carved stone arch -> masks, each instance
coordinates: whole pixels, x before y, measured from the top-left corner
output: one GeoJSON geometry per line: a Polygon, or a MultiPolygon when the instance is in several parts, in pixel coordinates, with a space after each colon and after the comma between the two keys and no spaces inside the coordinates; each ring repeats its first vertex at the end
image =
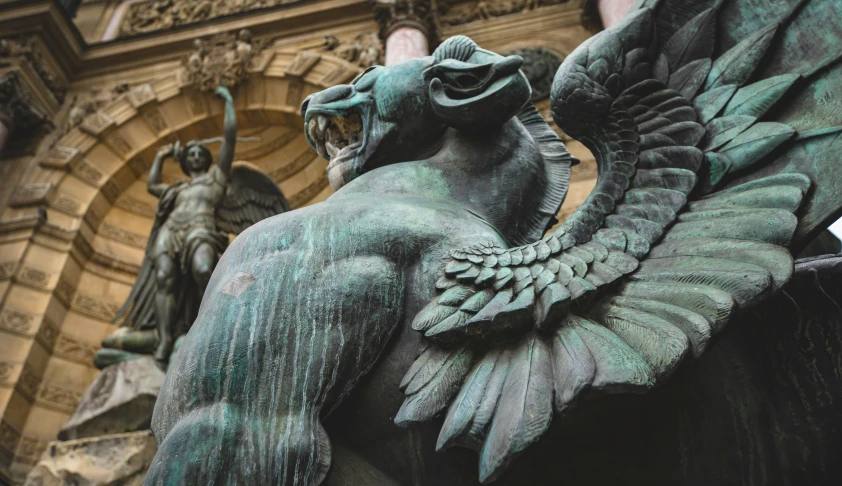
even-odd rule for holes
{"type": "MultiPolygon", "coordinates": [[[[68,131],[25,178],[0,219],[0,252],[7,261],[0,261],[0,338],[22,352],[0,356],[0,370],[21,413],[10,423],[5,417],[0,425],[16,432],[0,446],[15,464],[33,464],[49,440],[54,440],[61,422],[56,416],[69,417],[80,397],[97,374],[91,361],[103,338],[115,330],[110,320],[129,292],[139,266],[154,213],[155,199],[145,193],[145,179],[156,148],[168,142],[220,136],[223,103],[191,85],[183,72],[175,72],[124,93],[68,131]],[[43,423],[36,428],[32,421],[44,421],[47,414],[57,430],[45,435],[43,423]],[[47,370],[71,374],[70,378],[59,378],[47,370]],[[41,216],[41,208],[46,208],[46,223],[41,216]]],[[[299,108],[305,96],[354,78],[362,69],[328,53],[268,49],[260,54],[250,68],[250,77],[233,93],[242,135],[261,135],[261,142],[238,144],[237,158],[255,163],[278,181],[294,208],[325,199],[331,193],[325,174],[326,162],[306,145],[299,108]]],[[[179,166],[170,161],[164,176],[178,179],[179,166]]]]}

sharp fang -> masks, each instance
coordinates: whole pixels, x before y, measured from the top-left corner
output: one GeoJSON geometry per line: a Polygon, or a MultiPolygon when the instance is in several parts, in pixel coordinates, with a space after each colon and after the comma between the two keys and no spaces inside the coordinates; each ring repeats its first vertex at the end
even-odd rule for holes
{"type": "Polygon", "coordinates": [[[315,142],[318,138],[317,133],[317,123],[316,119],[311,119],[308,124],[308,133],[311,139],[315,142]]]}
{"type": "Polygon", "coordinates": [[[336,146],[329,142],[326,142],[325,147],[331,159],[335,157],[339,152],[339,150],[336,146]]]}
{"type": "Polygon", "coordinates": [[[327,152],[324,145],[321,143],[317,143],[316,145],[317,151],[320,156],[325,159],[329,159],[327,152]]]}
{"type": "Polygon", "coordinates": [[[328,124],[328,120],[326,117],[322,116],[318,116],[318,128],[321,133],[323,133],[328,124]]]}

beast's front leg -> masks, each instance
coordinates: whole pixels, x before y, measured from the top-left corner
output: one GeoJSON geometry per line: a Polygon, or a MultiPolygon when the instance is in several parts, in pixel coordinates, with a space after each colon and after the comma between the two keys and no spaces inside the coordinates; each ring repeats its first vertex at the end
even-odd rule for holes
{"type": "Polygon", "coordinates": [[[330,443],[319,420],[337,405],[374,363],[394,330],[403,320],[403,287],[401,270],[386,258],[371,256],[343,258],[316,270],[307,264],[307,256],[280,252],[268,265],[264,262],[249,271],[240,270],[249,266],[221,263],[208,290],[200,315],[173,363],[156,407],[153,428],[161,446],[144,484],[253,484],[318,485],[323,481],[330,465],[330,443]],[[287,282],[286,288],[278,288],[280,282],[287,282]]]}

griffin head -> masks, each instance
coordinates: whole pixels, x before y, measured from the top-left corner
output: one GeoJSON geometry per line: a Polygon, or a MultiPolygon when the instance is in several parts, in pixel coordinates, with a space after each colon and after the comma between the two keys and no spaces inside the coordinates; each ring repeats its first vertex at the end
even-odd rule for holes
{"type": "Polygon", "coordinates": [[[505,57],[480,48],[467,37],[458,36],[445,41],[431,56],[410,60],[387,67],[377,66],[368,69],[349,84],[336,86],[310,96],[303,102],[301,110],[308,142],[323,157],[329,160],[328,173],[333,189],[338,189],[358,176],[377,167],[419,159],[432,154],[438,147],[441,136],[448,127],[468,132],[491,129],[509,120],[530,100],[531,87],[520,69],[523,60],[517,56],[505,57]]]}

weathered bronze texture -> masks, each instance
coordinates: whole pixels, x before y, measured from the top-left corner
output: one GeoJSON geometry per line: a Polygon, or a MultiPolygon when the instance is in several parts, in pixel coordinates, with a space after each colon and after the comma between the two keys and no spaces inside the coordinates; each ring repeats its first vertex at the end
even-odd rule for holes
{"type": "MultiPolygon", "coordinates": [[[[531,91],[519,57],[488,52],[463,35],[446,40],[431,56],[368,70],[353,81],[309,96],[301,107],[309,144],[328,161],[328,177],[336,192],[328,201],[265,221],[238,237],[216,267],[196,322],[173,362],[156,406],[152,427],[161,445],[145,483],[338,484],[556,484],[573,476],[599,485],[637,471],[636,484],[670,484],[687,472],[684,462],[639,473],[634,464],[594,471],[610,457],[633,456],[650,435],[661,438],[654,449],[670,451],[665,434],[622,425],[622,443],[604,440],[585,457],[575,451],[591,429],[611,438],[604,425],[614,412],[633,422],[626,398],[586,401],[609,395],[646,393],[680,375],[686,364],[702,356],[738,317],[780,291],[793,276],[792,250],[797,251],[838,212],[839,104],[828,110],[801,93],[842,82],[836,63],[841,34],[821,23],[827,3],[797,1],[780,8],[739,1],[639,1],[623,21],[579,47],[564,60],[552,83],[550,104],[556,124],[595,153],[600,173],[595,190],[567,221],[547,234],[566,192],[573,157],[529,102],[531,91]],[[817,46],[790,57],[782,48],[798,36],[811,36],[817,46]],[[480,461],[457,450],[434,453],[456,445],[476,450],[480,461]]],[[[796,484],[804,469],[789,465],[784,446],[771,440],[763,468],[796,484]]],[[[816,436],[814,464],[823,463],[834,440],[816,436]]],[[[692,477],[687,483],[712,484],[728,466],[692,477]]],[[[653,408],[670,411],[688,399],[686,394],[653,408]]],[[[713,357],[741,360],[740,350],[725,348],[713,357]]],[[[680,414],[670,417],[669,437],[682,424],[680,414]]],[[[727,445],[727,430],[705,436],[727,445]]],[[[736,384],[737,377],[702,378],[736,384]]]]}
{"type": "MultiPolygon", "coordinates": [[[[237,234],[260,220],[289,210],[289,205],[277,185],[258,169],[247,164],[233,164],[237,133],[236,116],[230,91],[223,85],[215,91],[225,101],[224,136],[221,140],[192,141],[183,146],[178,143],[167,145],[159,149],[152,164],[148,180],[148,191],[160,199],[144,262],[131,293],[115,319],[136,330],[153,327],[157,330],[157,346],[153,354],[158,361],[166,362],[172,352],[175,339],[187,332],[195,317],[209,279],[217,262],[218,256],[228,246],[228,233],[237,234]],[[163,162],[171,156],[191,180],[168,185],[162,182],[163,162]],[[212,166],[212,156],[206,144],[214,141],[222,141],[216,165],[212,166]]],[[[111,344],[112,349],[132,348],[122,343],[142,340],[138,333],[127,333],[111,344]]],[[[99,359],[98,365],[106,365],[122,359],[113,357],[108,360],[99,359]]]]}

